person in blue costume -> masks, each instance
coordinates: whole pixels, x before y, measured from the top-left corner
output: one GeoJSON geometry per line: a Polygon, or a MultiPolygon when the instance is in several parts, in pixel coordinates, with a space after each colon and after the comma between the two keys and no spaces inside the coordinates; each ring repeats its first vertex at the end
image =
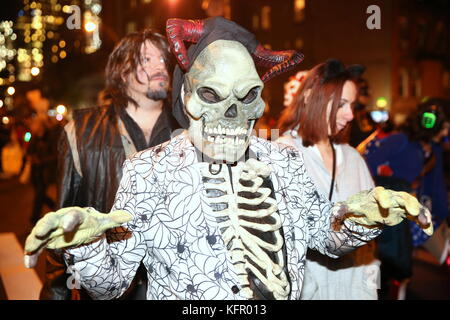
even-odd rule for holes
{"type": "MultiPolygon", "coordinates": [[[[374,140],[367,144],[364,156],[377,185],[399,191],[403,191],[416,194],[419,199],[432,210],[433,220],[436,229],[448,215],[446,189],[443,171],[442,150],[438,143],[448,134],[448,122],[441,106],[431,99],[418,106],[417,111],[410,116],[398,132],[383,138],[374,140]],[[432,202],[432,208],[429,207],[432,202]]],[[[416,228],[410,226],[409,222],[405,221],[397,226],[386,228],[378,239],[378,252],[381,262],[381,280],[382,286],[380,294],[382,298],[391,297],[393,288],[390,284],[391,279],[401,283],[406,283],[412,274],[412,248],[422,244],[429,238],[416,228]]]]}

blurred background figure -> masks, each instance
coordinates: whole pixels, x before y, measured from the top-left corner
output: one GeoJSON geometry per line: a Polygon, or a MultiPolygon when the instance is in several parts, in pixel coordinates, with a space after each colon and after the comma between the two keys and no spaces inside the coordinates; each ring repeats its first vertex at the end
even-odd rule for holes
{"type": "Polygon", "coordinates": [[[309,71],[300,71],[295,74],[295,75],[290,77],[288,81],[284,85],[283,106],[286,108],[290,106],[293,102],[294,98],[299,90],[302,83],[306,76],[308,72],[309,71]]]}
{"type": "Polygon", "coordinates": [[[356,147],[359,153],[363,155],[367,153],[367,149],[369,149],[373,146],[379,144],[379,141],[396,132],[394,124],[390,118],[389,113],[386,109],[380,109],[376,108],[370,111],[370,117],[374,123],[374,131],[358,145],[356,147]]]}
{"type": "MultiPolygon", "coordinates": [[[[315,67],[310,71],[294,78],[298,83],[285,85],[285,102],[289,104],[291,92],[294,92],[292,101],[285,109],[278,124],[284,135],[278,141],[298,148],[303,155],[307,171],[319,192],[328,199],[334,202],[342,201],[354,194],[374,187],[370,173],[363,159],[356,150],[346,143],[350,123],[353,118],[352,106],[357,99],[357,80],[364,71],[364,67],[355,65],[347,68],[339,61],[332,59],[315,67]]],[[[379,272],[378,262],[375,257],[374,242],[370,243],[339,259],[332,259],[312,250],[308,250],[301,299],[307,300],[328,299],[354,299],[377,300],[377,286],[376,279],[379,272]],[[372,283],[369,279],[375,279],[372,283]]]]}
{"type": "Polygon", "coordinates": [[[48,99],[42,96],[42,93],[40,89],[36,88],[26,92],[26,97],[29,102],[31,107],[33,111],[33,117],[42,120],[42,123],[48,122],[49,120],[48,114],[50,103],[48,99]]]}
{"type": "Polygon", "coordinates": [[[349,144],[354,147],[355,147],[372,134],[375,129],[376,123],[372,117],[371,108],[370,106],[371,100],[370,90],[368,82],[366,79],[358,79],[356,84],[358,89],[358,98],[353,108],[354,112],[354,119],[351,125],[350,137],[349,144]]]}
{"type": "Polygon", "coordinates": [[[0,129],[2,137],[0,138],[5,143],[1,149],[0,147],[0,153],[1,157],[0,164],[0,178],[10,178],[19,175],[22,169],[24,153],[21,146],[19,142],[18,134],[12,125],[10,129],[4,128],[0,129]]]}
{"type": "MultiPolygon", "coordinates": [[[[377,185],[399,191],[414,193],[421,202],[427,205],[433,215],[433,223],[436,230],[442,224],[445,232],[447,225],[442,223],[448,217],[448,202],[443,167],[443,151],[440,144],[443,139],[448,137],[448,124],[442,106],[431,99],[418,106],[417,111],[411,114],[398,132],[379,139],[375,137],[376,143],[367,142],[364,155],[377,185]]],[[[386,228],[377,240],[379,257],[382,262],[381,269],[382,282],[381,295],[383,299],[404,299],[406,287],[412,275],[412,255],[413,247],[424,244],[429,239],[422,231],[411,226],[405,221],[397,226],[386,228]]],[[[438,261],[442,264],[447,256],[447,251],[439,253],[438,261]]]]}
{"type": "MultiPolygon", "coordinates": [[[[8,144],[10,137],[10,133],[9,129],[5,126],[1,124],[0,125],[0,152],[1,156],[3,153],[2,151],[4,147],[8,144]]],[[[5,173],[3,166],[3,157],[4,156],[0,157],[0,179],[5,178],[9,175],[5,173]]]]}
{"type": "Polygon", "coordinates": [[[55,210],[55,202],[47,194],[47,189],[49,185],[55,182],[56,172],[56,135],[52,132],[53,130],[51,123],[42,118],[35,117],[29,121],[29,125],[31,136],[30,142],[27,151],[26,157],[31,166],[31,170],[30,181],[33,187],[35,193],[34,198],[32,212],[30,220],[33,225],[37,222],[41,215],[44,204],[49,208],[46,212],[55,210]]]}

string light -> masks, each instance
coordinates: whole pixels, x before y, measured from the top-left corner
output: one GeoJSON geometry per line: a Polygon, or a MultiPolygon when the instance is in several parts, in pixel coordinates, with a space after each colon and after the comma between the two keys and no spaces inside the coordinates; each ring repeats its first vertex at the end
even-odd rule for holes
{"type": "Polygon", "coordinates": [[[31,140],[32,134],[30,132],[26,132],[24,136],[24,142],[29,142],[31,140]]]}
{"type": "Polygon", "coordinates": [[[7,93],[12,96],[13,95],[15,94],[15,88],[11,86],[7,88],[7,93]]]}
{"type": "Polygon", "coordinates": [[[61,115],[66,113],[67,112],[67,108],[63,105],[59,105],[56,107],[56,111],[58,114],[62,114],[61,115]]]}
{"type": "Polygon", "coordinates": [[[94,22],[90,21],[86,23],[84,27],[87,32],[92,32],[96,30],[97,26],[94,22]]]}
{"type": "Polygon", "coordinates": [[[31,74],[34,76],[35,76],[39,75],[40,71],[41,70],[37,67],[33,67],[31,70],[31,74]]]}
{"type": "Polygon", "coordinates": [[[101,2],[98,0],[84,0],[86,10],[84,11],[83,16],[83,20],[85,21],[84,28],[86,32],[86,46],[83,50],[88,54],[95,52],[101,47],[102,42],[100,36],[100,28],[101,22],[100,13],[102,9],[101,2]]]}
{"type": "Polygon", "coordinates": [[[381,108],[385,108],[387,106],[388,102],[386,98],[382,97],[381,97],[377,99],[376,103],[377,107],[381,108]]]}

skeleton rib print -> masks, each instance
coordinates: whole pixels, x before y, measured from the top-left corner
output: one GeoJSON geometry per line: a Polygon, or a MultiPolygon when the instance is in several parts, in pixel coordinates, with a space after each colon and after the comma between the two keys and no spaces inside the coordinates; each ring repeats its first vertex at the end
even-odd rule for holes
{"type": "Polygon", "coordinates": [[[269,177],[270,171],[268,166],[254,159],[249,159],[245,164],[241,162],[234,166],[219,165],[219,171],[203,170],[202,174],[210,204],[217,217],[223,238],[238,274],[243,294],[249,299],[267,298],[284,299],[288,297],[290,286],[284,269],[285,261],[282,251],[284,240],[280,232],[281,226],[281,220],[277,211],[276,200],[270,197],[272,190],[262,186],[265,178],[269,177]]]}
{"type": "MultiPolygon", "coordinates": [[[[94,299],[115,299],[126,291],[141,261],[148,271],[147,299],[219,299],[223,300],[246,299],[250,297],[242,270],[235,262],[243,258],[227,249],[227,244],[238,247],[231,226],[232,215],[220,218],[220,213],[229,208],[230,200],[224,201],[217,198],[225,195],[223,187],[212,188],[207,163],[198,162],[195,150],[185,134],[181,134],[167,143],[136,154],[132,159],[125,162],[123,176],[112,210],[126,209],[135,218],[123,227],[129,230],[118,235],[123,239],[110,242],[103,238],[92,244],[66,250],[66,260],[72,271],[94,299]],[[221,190],[209,195],[207,189],[221,190]]],[[[345,222],[342,232],[331,231],[331,205],[323,198],[319,197],[307,175],[300,155],[293,149],[252,137],[251,148],[259,160],[271,169],[270,177],[276,201],[271,200],[264,184],[257,183],[251,186],[245,182],[245,172],[234,193],[235,206],[249,216],[255,213],[246,211],[242,204],[267,203],[269,207],[259,212],[273,218],[268,225],[257,225],[251,218],[247,223],[241,218],[236,226],[245,226],[239,231],[247,236],[242,245],[250,239],[258,244],[258,248],[252,246],[246,262],[253,263],[254,278],[268,286],[275,298],[299,299],[302,284],[307,246],[330,256],[336,256],[375,237],[379,233],[379,229],[368,229],[345,222]],[[260,241],[252,237],[253,226],[262,233],[269,230],[274,236],[260,241]],[[247,193],[251,187],[255,187],[255,200],[247,193]],[[283,242],[286,258],[278,248],[283,242]],[[268,253],[268,258],[259,253],[268,253]]],[[[244,171],[245,164],[241,162],[239,170],[244,171]]],[[[220,185],[223,181],[219,178],[214,181],[220,185]]]]}

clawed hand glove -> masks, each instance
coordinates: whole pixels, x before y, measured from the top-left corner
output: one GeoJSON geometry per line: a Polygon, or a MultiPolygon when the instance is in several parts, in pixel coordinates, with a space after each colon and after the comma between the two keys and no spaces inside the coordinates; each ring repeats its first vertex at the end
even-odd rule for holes
{"type": "Polygon", "coordinates": [[[132,219],[132,215],[125,211],[115,211],[108,214],[100,213],[92,208],[68,207],[47,214],[39,220],[26,240],[24,263],[26,267],[30,268],[36,265],[38,257],[44,248],[53,249],[59,249],[77,246],[89,243],[95,240],[103,234],[106,230],[120,226],[124,223],[132,219]]]}
{"type": "Polygon", "coordinates": [[[338,204],[342,207],[338,210],[345,213],[344,218],[365,226],[375,226],[380,224],[384,225],[393,226],[398,224],[407,218],[417,223],[423,229],[426,234],[433,235],[433,225],[431,222],[431,215],[428,209],[419,203],[415,197],[405,192],[397,192],[381,187],[377,187],[369,191],[364,191],[350,197],[347,201],[338,204]]]}

